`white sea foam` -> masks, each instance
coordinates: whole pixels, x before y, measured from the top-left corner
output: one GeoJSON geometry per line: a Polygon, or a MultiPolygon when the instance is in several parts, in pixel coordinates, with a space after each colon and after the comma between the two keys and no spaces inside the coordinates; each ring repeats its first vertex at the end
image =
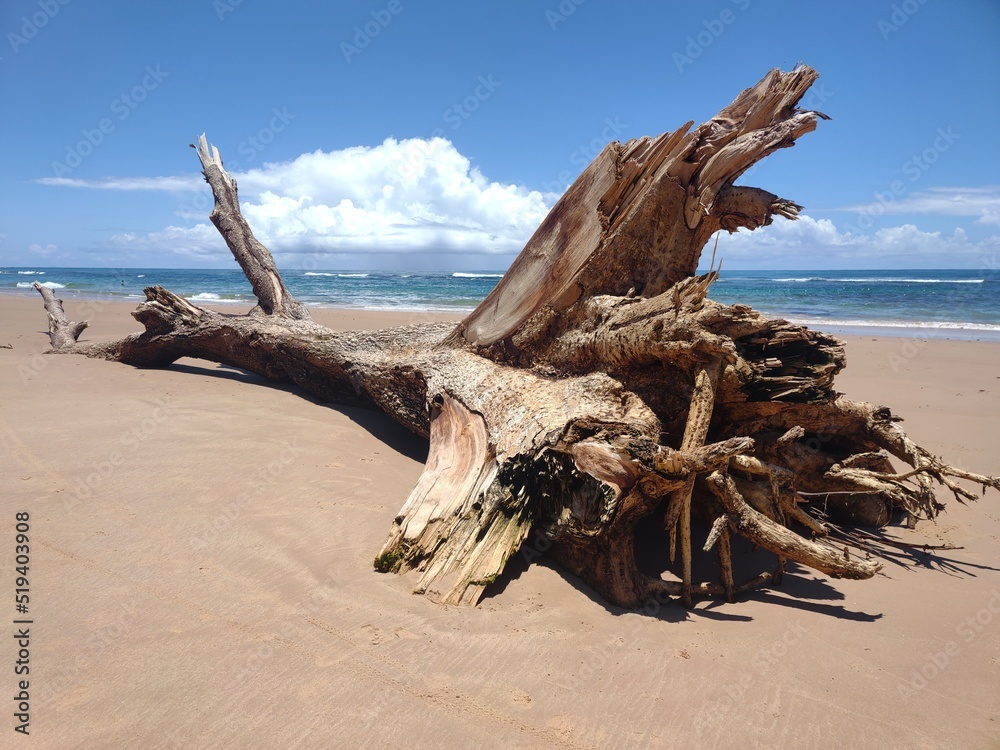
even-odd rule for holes
{"type": "Polygon", "coordinates": [[[141,274],[137,275],[137,278],[143,278],[147,275],[145,274],[141,274]]]}
{"type": "Polygon", "coordinates": [[[781,282],[825,282],[848,283],[938,283],[975,284],[984,283],[985,279],[949,279],[919,278],[869,277],[847,278],[804,277],[796,278],[776,278],[772,281],[781,282]]]}
{"type": "Polygon", "coordinates": [[[194,295],[186,296],[187,300],[195,302],[209,303],[215,305],[244,305],[251,301],[247,299],[229,296],[224,297],[216,293],[208,292],[203,292],[194,295]]]}
{"type": "MultiPolygon", "coordinates": [[[[55,282],[47,281],[45,282],[40,282],[40,285],[46,287],[50,289],[58,289],[65,288],[66,285],[55,282]]],[[[34,282],[17,282],[17,288],[32,288],[34,282]]]]}
{"type": "Polygon", "coordinates": [[[360,300],[353,304],[333,304],[321,302],[309,305],[313,307],[328,309],[347,309],[354,310],[358,309],[387,312],[412,313],[436,313],[451,314],[468,313],[475,309],[475,304],[449,306],[445,305],[425,304],[409,305],[405,304],[368,302],[360,300]]]}
{"type": "Polygon", "coordinates": [[[302,275],[307,276],[329,277],[348,278],[369,278],[369,273],[342,273],[320,272],[311,272],[307,271],[302,275]]]}
{"type": "Polygon", "coordinates": [[[45,271],[26,270],[28,271],[17,271],[17,274],[22,275],[45,275],[45,271]]]}
{"type": "Polygon", "coordinates": [[[500,273],[474,273],[456,272],[452,274],[452,278],[502,278],[504,274],[500,273]]]}
{"type": "Polygon", "coordinates": [[[924,329],[942,330],[989,331],[1000,332],[1000,324],[975,323],[970,322],[932,321],[913,322],[913,321],[847,319],[787,317],[788,321],[803,325],[813,326],[821,330],[823,326],[835,326],[875,328],[924,329]]]}
{"type": "Polygon", "coordinates": [[[840,278],[838,279],[829,279],[833,281],[847,283],[876,283],[880,282],[885,283],[961,283],[965,284],[970,283],[974,284],[983,283],[985,279],[932,279],[890,278],[840,278]]]}

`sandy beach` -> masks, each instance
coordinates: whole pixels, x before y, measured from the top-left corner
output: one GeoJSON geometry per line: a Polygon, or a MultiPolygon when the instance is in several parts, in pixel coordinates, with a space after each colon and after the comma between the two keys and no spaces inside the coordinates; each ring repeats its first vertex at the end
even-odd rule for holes
{"type": "MultiPolygon", "coordinates": [[[[374,572],[371,562],[422,466],[427,446],[380,413],[316,404],[288,388],[212,363],[183,359],[166,370],[147,370],[75,356],[43,355],[48,346],[41,298],[0,296],[0,433],[2,437],[4,618],[30,617],[30,738],[15,739],[35,748],[524,748],[994,748],[1000,746],[1000,493],[964,507],[942,493],[948,512],[901,538],[965,547],[936,557],[919,555],[868,581],[833,581],[793,565],[781,587],[758,592],[735,604],[700,602],[691,612],[670,604],[635,613],[608,606],[585,586],[550,563],[517,561],[496,592],[475,609],[443,607],[411,593],[412,579],[374,572]],[[15,513],[30,513],[30,613],[14,611],[15,513]]],[[[973,472],[1000,473],[1000,343],[847,336],[848,367],[836,382],[852,398],[890,404],[916,442],[973,472]]],[[[141,328],[123,303],[91,303],[85,340],[109,340],[141,328]]],[[[318,310],[315,319],[335,329],[377,327],[443,316],[318,310]]],[[[8,637],[2,653],[3,735],[14,733],[17,644],[8,637]]],[[[83,317],[76,302],[66,305],[71,319],[83,317]]]]}

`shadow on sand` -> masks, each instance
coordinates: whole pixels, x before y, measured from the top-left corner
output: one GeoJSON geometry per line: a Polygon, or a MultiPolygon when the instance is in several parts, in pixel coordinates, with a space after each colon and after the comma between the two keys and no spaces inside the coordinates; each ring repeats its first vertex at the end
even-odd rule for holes
{"type": "Polygon", "coordinates": [[[278,383],[239,368],[191,359],[182,359],[166,368],[173,371],[239,382],[289,393],[322,407],[331,409],[345,416],[391,449],[408,458],[421,463],[427,462],[428,444],[426,439],[412,433],[382,412],[321,401],[309,395],[292,383],[278,383]]]}

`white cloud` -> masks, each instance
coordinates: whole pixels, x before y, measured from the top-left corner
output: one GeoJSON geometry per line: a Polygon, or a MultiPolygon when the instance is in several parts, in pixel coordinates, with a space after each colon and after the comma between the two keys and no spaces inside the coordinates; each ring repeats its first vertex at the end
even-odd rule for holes
{"type": "MultiPolygon", "coordinates": [[[[271,249],[281,267],[294,268],[310,262],[321,267],[374,267],[406,257],[439,265],[481,267],[505,264],[521,249],[558,196],[489,181],[449,140],[429,139],[386,140],[375,147],[354,147],[332,152],[317,151],[234,175],[239,183],[242,211],[258,238],[271,249]]],[[[973,242],[960,227],[949,233],[923,231],[911,222],[866,233],[848,224],[803,215],[799,221],[776,220],[770,227],[720,238],[719,253],[729,263],[766,268],[800,268],[973,267],[1000,251],[1000,235],[973,242]]],[[[189,223],[152,232],[115,234],[106,248],[134,262],[189,260],[192,265],[221,265],[232,259],[221,237],[205,219],[213,202],[200,174],[175,177],[117,178],[94,181],[46,178],[38,182],[69,187],[127,190],[198,190],[176,215],[189,223]]],[[[934,188],[894,198],[882,212],[978,217],[975,223],[1000,226],[1000,186],[974,188],[934,188]]],[[[865,210],[864,205],[833,210],[865,210]]]]}
{"type": "Polygon", "coordinates": [[[926,232],[911,224],[880,229],[872,234],[856,233],[839,230],[831,220],[802,215],[797,221],[778,219],[771,225],[752,232],[742,231],[732,235],[723,234],[719,241],[718,254],[725,261],[735,261],[741,264],[752,262],[756,267],[769,268],[791,267],[823,269],[848,265],[871,268],[913,267],[976,267],[1000,250],[1000,236],[992,236],[977,242],[971,241],[963,228],[956,228],[952,233],[926,232]]]}
{"type": "MultiPolygon", "coordinates": [[[[113,235],[109,244],[111,248],[125,252],[132,251],[167,251],[194,260],[223,260],[231,257],[228,250],[216,229],[210,224],[202,224],[190,228],[169,226],[160,231],[142,234],[129,232],[113,235]]],[[[142,256],[131,256],[136,259],[142,256]]]]}
{"type": "Polygon", "coordinates": [[[132,177],[120,178],[114,177],[97,180],[92,180],[58,177],[36,178],[33,182],[50,186],[63,187],[129,191],[184,191],[199,190],[205,185],[204,178],[198,174],[170,177],[132,177]]]}
{"type": "Polygon", "coordinates": [[[977,220],[977,223],[988,225],[995,225],[1000,226],[1000,209],[985,209],[977,220]]]}
{"type": "Polygon", "coordinates": [[[36,255],[42,256],[42,257],[50,255],[58,250],[58,246],[53,244],[41,245],[37,243],[33,243],[28,246],[29,252],[36,255]]]}
{"type": "Polygon", "coordinates": [[[987,186],[983,187],[936,187],[897,197],[887,190],[880,194],[881,198],[869,204],[858,204],[829,210],[850,211],[872,216],[910,214],[929,214],[951,216],[977,217],[977,223],[1000,225],[1000,186],[987,186]]]}
{"type": "MultiPolygon", "coordinates": [[[[376,147],[354,147],[338,151],[306,153],[289,162],[265,164],[262,168],[235,175],[240,191],[242,212],[256,235],[279,258],[307,254],[361,253],[366,254],[425,252],[489,255],[517,253],[551,207],[540,192],[489,181],[446,138],[396,140],[388,139],[376,147]]],[[[171,226],[155,233],[115,235],[112,243],[122,249],[168,249],[182,255],[225,256],[228,252],[212,226],[204,222],[193,227],[171,226]]],[[[171,178],[148,178],[135,184],[163,184],[171,178]]],[[[186,208],[177,213],[186,219],[198,213],[186,208]]]]}

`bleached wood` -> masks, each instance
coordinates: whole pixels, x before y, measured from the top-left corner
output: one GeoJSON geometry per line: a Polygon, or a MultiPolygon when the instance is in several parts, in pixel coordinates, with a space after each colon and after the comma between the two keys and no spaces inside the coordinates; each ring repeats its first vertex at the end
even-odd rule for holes
{"type": "Polygon", "coordinates": [[[76,322],[70,321],[64,312],[63,301],[55,297],[51,289],[36,281],[32,284],[42,297],[48,320],[48,332],[52,349],[60,349],[75,344],[81,334],[89,325],[89,321],[76,322]]]}
{"type": "Polygon", "coordinates": [[[847,555],[829,545],[809,541],[789,529],[774,522],[747,505],[739,494],[731,477],[715,472],[707,477],[706,482],[726,509],[732,528],[758,546],[809,566],[835,578],[863,579],[872,577],[882,567],[879,563],[847,555]]]}
{"type": "Polygon", "coordinates": [[[196,149],[202,167],[203,175],[212,188],[215,204],[209,218],[218,230],[250,283],[258,300],[258,310],[267,315],[275,315],[300,320],[310,320],[308,309],[291,295],[285,287],[271,254],[266,247],[257,240],[240,212],[237,183],[225,169],[218,149],[212,145],[210,150],[204,133],[199,137],[196,149]]]}
{"type": "MultiPolygon", "coordinates": [[[[681,445],[681,451],[689,451],[703,445],[708,434],[714,407],[715,388],[721,363],[716,362],[697,372],[690,401],[690,408],[681,445]]],[[[692,474],[687,480],[682,488],[677,490],[680,509],[678,521],[682,568],[682,600],[685,606],[691,606],[692,564],[691,520],[691,502],[695,478],[692,474]]]]}

